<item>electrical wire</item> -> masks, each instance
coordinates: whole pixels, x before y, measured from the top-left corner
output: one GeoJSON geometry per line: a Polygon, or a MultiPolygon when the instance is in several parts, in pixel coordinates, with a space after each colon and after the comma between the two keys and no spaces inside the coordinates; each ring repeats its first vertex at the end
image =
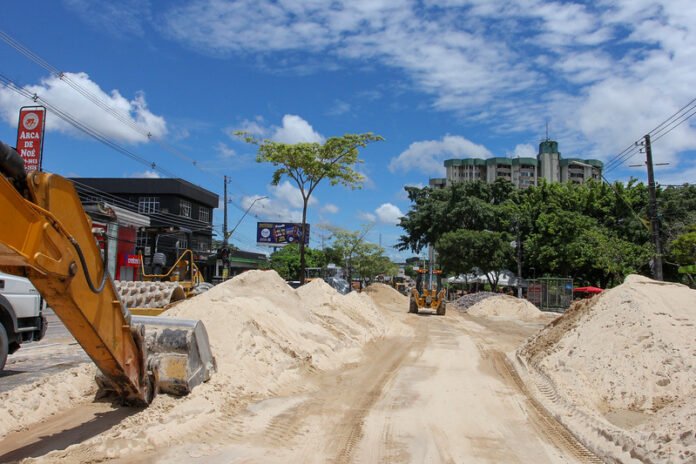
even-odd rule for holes
{"type": "MultiPolygon", "coordinates": [[[[647,134],[651,136],[653,143],[671,132],[696,114],[696,98],[694,98],[676,112],[675,112],[647,134]]],[[[605,174],[619,167],[641,151],[642,140],[638,140],[614,157],[605,165],[603,170],[605,174]]]]}
{"type": "MultiPolygon", "coordinates": [[[[132,120],[129,114],[125,114],[116,110],[100,97],[82,86],[68,75],[16,40],[0,29],[0,39],[23,55],[61,80],[74,90],[120,122],[133,130],[148,140],[152,140],[157,143],[166,151],[189,163],[202,172],[224,178],[224,175],[217,170],[203,167],[198,164],[197,160],[183,153],[175,147],[168,143],[162,138],[154,136],[151,132],[141,127],[132,120]]],[[[134,159],[135,154],[112,142],[107,144],[118,151],[134,159]]],[[[250,196],[242,187],[231,181],[231,176],[227,176],[228,182],[245,195],[250,196]]],[[[40,98],[37,94],[24,95],[36,101],[40,98]]],[[[239,209],[243,211],[242,207],[230,200],[229,202],[239,209]]],[[[165,172],[168,177],[178,177],[170,173],[165,172]]],[[[154,169],[155,163],[151,163],[150,167],[154,169]]],[[[159,172],[165,173],[160,167],[159,172]]],[[[56,111],[55,105],[51,110],[56,111]]],[[[17,89],[20,87],[14,84],[17,89]]]]}

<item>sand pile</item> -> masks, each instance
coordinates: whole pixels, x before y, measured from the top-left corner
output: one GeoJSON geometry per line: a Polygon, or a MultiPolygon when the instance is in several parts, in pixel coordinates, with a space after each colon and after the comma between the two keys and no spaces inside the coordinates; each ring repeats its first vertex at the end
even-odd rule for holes
{"type": "Polygon", "coordinates": [[[488,296],[484,299],[468,308],[466,312],[471,315],[479,317],[492,317],[525,321],[530,321],[537,320],[543,313],[535,306],[527,300],[505,295],[497,295],[495,296],[488,296]]]}
{"type": "Polygon", "coordinates": [[[518,355],[530,366],[544,373],[555,386],[557,393],[588,411],[598,411],[610,419],[621,416],[636,417],[635,413],[641,413],[641,425],[628,434],[646,446],[639,454],[660,460],[667,456],[675,462],[688,462],[678,457],[683,450],[696,452],[696,441],[693,428],[696,416],[696,403],[693,399],[696,391],[696,292],[683,285],[659,282],[640,276],[629,276],[623,284],[591,299],[578,303],[518,350],[518,355]]]}
{"type": "Polygon", "coordinates": [[[409,297],[402,294],[391,286],[380,283],[373,283],[366,288],[363,293],[369,295],[378,305],[397,307],[401,310],[408,310],[409,297]]]}
{"type": "MultiPolygon", "coordinates": [[[[332,370],[346,363],[359,361],[364,343],[395,333],[405,334],[405,326],[392,318],[391,313],[377,307],[369,296],[355,293],[343,296],[319,279],[297,290],[291,288],[273,271],[250,271],[215,287],[209,291],[179,304],[166,313],[166,317],[173,317],[202,320],[208,332],[212,351],[217,361],[218,371],[209,382],[198,387],[187,397],[175,398],[160,394],[149,408],[126,419],[108,431],[69,451],[51,454],[51,458],[69,458],[77,462],[86,456],[124,457],[131,453],[175,443],[214,421],[220,420],[223,430],[225,417],[233,416],[236,408],[252,399],[259,399],[277,393],[312,370],[332,370]]],[[[53,377],[45,382],[62,391],[50,392],[57,397],[74,388],[69,379],[63,379],[58,387],[53,377]]],[[[72,403],[92,400],[91,395],[79,393],[72,403]]],[[[0,419],[7,416],[8,404],[5,400],[0,407],[0,419]]],[[[35,385],[33,395],[40,397],[46,393],[44,387],[35,385]]],[[[15,401],[10,391],[7,399],[15,401]]]]}

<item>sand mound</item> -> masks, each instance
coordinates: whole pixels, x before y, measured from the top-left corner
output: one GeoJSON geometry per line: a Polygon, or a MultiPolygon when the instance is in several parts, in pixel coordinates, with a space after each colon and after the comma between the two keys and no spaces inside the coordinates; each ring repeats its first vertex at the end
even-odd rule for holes
{"type": "MultiPolygon", "coordinates": [[[[641,276],[629,276],[624,283],[593,298],[575,304],[561,317],[549,325],[519,350],[518,355],[533,367],[544,373],[556,386],[557,391],[573,403],[602,414],[641,413],[650,418],[631,434],[637,434],[636,443],[654,443],[648,446],[650,456],[677,456],[673,452],[680,448],[696,451],[696,439],[693,435],[693,420],[696,415],[693,397],[696,392],[696,339],[694,329],[696,325],[696,292],[683,285],[655,281],[641,276]]],[[[673,462],[687,462],[678,459],[673,462]]]]}
{"type": "Polygon", "coordinates": [[[409,297],[402,294],[392,287],[381,283],[373,283],[366,288],[363,293],[365,293],[371,297],[377,303],[381,305],[395,305],[405,309],[407,308],[409,297]]]}
{"type": "MultiPolygon", "coordinates": [[[[187,397],[175,398],[160,394],[149,408],[126,419],[108,431],[78,446],[93,458],[97,453],[110,457],[122,457],[138,451],[168,444],[197,430],[202,425],[229,415],[243,402],[270,396],[313,370],[332,370],[346,363],[359,361],[364,343],[395,333],[404,334],[404,325],[394,320],[391,313],[378,307],[368,295],[353,293],[343,296],[319,279],[297,290],[292,289],[273,271],[248,271],[202,294],[179,304],[166,313],[166,317],[203,320],[208,333],[212,351],[217,360],[218,371],[209,382],[198,387],[187,397]]],[[[36,399],[50,393],[51,397],[68,398],[59,407],[65,409],[81,401],[90,401],[94,392],[93,379],[88,383],[92,390],[84,390],[85,375],[73,380],[64,374],[58,384],[54,375],[40,385],[35,385],[27,395],[17,395],[12,391],[3,396],[0,412],[3,424],[15,423],[5,429],[0,429],[0,435],[17,429],[17,424],[26,424],[43,418],[18,412],[11,405],[15,400],[37,405],[36,399]],[[78,392],[68,397],[64,392],[78,392]]],[[[81,455],[68,453],[63,457],[74,456],[73,461],[78,461],[81,455]]]]}
{"type": "Polygon", "coordinates": [[[466,312],[471,315],[481,317],[494,317],[526,321],[538,319],[543,313],[529,301],[506,295],[498,295],[488,297],[470,307],[466,312]]]}

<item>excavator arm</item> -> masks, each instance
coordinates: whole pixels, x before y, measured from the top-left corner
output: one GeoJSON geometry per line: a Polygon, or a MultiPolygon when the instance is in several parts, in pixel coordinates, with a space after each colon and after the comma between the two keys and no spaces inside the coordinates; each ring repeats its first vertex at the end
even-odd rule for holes
{"type": "Polygon", "coordinates": [[[0,270],[28,277],[50,306],[101,371],[107,381],[101,381],[102,387],[114,391],[127,401],[148,403],[158,390],[176,394],[186,394],[195,385],[208,379],[214,367],[205,329],[200,321],[166,320],[133,317],[120,301],[115,287],[103,263],[101,253],[92,234],[92,228],[71,182],[55,174],[33,172],[28,175],[16,168],[18,154],[0,141],[0,270]]]}

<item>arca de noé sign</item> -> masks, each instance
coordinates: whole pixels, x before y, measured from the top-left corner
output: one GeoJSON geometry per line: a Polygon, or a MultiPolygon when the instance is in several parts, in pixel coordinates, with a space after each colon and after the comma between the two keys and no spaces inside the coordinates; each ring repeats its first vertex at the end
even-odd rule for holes
{"type": "Polygon", "coordinates": [[[41,162],[45,124],[46,108],[42,106],[20,107],[16,149],[24,161],[25,172],[41,171],[41,162]]]}

